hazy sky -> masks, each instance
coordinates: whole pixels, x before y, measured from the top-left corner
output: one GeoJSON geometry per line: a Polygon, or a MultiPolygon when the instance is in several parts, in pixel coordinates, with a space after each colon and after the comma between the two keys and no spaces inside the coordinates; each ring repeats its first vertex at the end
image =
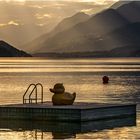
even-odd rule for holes
{"type": "Polygon", "coordinates": [[[34,24],[39,26],[43,26],[47,24],[49,23],[47,22],[53,22],[51,21],[57,22],[61,21],[63,18],[71,16],[77,13],[78,12],[84,12],[88,14],[94,14],[102,10],[103,9],[107,8],[112,5],[114,1],[104,0],[85,0],[89,2],[78,2],[81,1],[86,1],[84,0],[71,0],[63,1],[65,0],[59,1],[55,0],[51,1],[46,0],[42,1],[35,0],[30,2],[26,0],[2,0],[0,1],[4,1],[0,3],[0,27],[2,27],[10,25],[19,26],[17,25],[34,24]]]}

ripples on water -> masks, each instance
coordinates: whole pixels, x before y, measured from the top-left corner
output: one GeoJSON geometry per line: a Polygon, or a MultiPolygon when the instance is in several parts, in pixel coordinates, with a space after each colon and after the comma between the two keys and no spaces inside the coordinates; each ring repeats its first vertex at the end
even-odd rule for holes
{"type": "MultiPolygon", "coordinates": [[[[21,58],[17,59],[6,58],[4,59],[0,59],[0,104],[21,103],[23,94],[30,83],[36,83],[41,82],[44,86],[45,100],[50,101],[52,95],[48,89],[58,82],[64,83],[67,91],[76,92],[77,94],[77,101],[90,102],[118,103],[125,102],[137,103],[138,105],[137,127],[123,127],[92,132],[80,134],[76,134],[76,138],[86,138],[93,139],[91,138],[108,139],[133,139],[140,138],[140,117],[139,113],[140,75],[140,59],[132,58],[127,59],[123,58],[117,59],[112,58],[110,59],[79,59],[71,60],[73,59],[61,60],[51,60],[35,58],[27,59],[23,59],[21,58]],[[110,83],[107,85],[103,85],[101,80],[103,75],[108,75],[110,78],[110,83]]],[[[36,130],[24,131],[1,130],[0,133],[0,140],[5,140],[9,139],[20,140],[28,139],[31,140],[36,138],[36,130]]],[[[52,137],[52,132],[44,132],[43,135],[44,140],[52,137]]],[[[43,132],[38,131],[37,135],[39,135],[37,139],[40,140],[43,132]]]]}

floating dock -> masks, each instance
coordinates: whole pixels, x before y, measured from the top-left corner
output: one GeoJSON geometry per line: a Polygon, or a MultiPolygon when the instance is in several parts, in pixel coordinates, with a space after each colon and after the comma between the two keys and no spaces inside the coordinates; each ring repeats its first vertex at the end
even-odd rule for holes
{"type": "Polygon", "coordinates": [[[136,116],[136,104],[111,104],[91,103],[86,103],[82,102],[74,103],[74,105],[62,106],[53,106],[51,102],[46,102],[42,104],[21,104],[1,105],[0,108],[0,119],[17,120],[26,120],[45,121],[53,121],[72,122],[82,122],[99,120],[110,119],[126,117],[131,116],[136,116]]]}

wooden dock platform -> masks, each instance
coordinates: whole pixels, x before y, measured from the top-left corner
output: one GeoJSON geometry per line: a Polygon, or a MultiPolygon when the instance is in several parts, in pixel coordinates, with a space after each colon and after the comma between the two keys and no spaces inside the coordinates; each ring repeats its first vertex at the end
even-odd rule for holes
{"type": "Polygon", "coordinates": [[[53,106],[51,102],[46,102],[42,104],[21,104],[1,105],[0,108],[0,119],[17,120],[33,120],[50,121],[79,122],[92,121],[97,120],[110,119],[124,117],[132,116],[132,115],[136,116],[136,104],[110,104],[90,103],[86,103],[80,102],[73,104],[75,105],[61,106],[53,106]]]}

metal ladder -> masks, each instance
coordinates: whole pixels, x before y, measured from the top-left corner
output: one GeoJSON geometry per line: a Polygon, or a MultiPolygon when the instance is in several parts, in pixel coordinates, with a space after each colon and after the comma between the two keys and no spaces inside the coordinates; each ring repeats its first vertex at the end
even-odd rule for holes
{"type": "Polygon", "coordinates": [[[33,84],[34,83],[30,84],[26,91],[25,92],[23,96],[23,104],[25,104],[29,103],[30,104],[35,103],[35,104],[39,103],[43,103],[43,85],[41,83],[33,84]],[[40,97],[41,98],[38,98],[38,87],[40,87],[40,92],[41,90],[40,97]],[[29,90],[29,88],[30,90],[32,88],[31,92],[29,93],[28,94],[29,90]],[[33,92],[35,95],[35,97],[33,97],[33,92]]]}

